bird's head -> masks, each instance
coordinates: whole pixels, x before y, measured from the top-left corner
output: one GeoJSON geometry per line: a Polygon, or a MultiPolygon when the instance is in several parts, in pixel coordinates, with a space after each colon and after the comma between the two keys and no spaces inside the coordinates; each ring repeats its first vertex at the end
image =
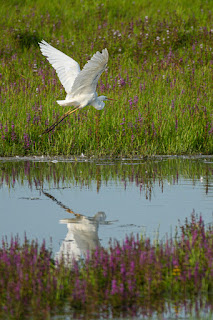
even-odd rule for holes
{"type": "Polygon", "coordinates": [[[107,100],[117,101],[115,99],[109,98],[105,96],[100,96],[97,98],[101,101],[109,101],[107,100]]]}
{"type": "Polygon", "coordinates": [[[104,101],[110,100],[114,100],[115,99],[108,98],[105,96],[100,96],[96,98],[97,99],[93,101],[92,104],[97,110],[101,110],[103,109],[105,105],[104,101]]]}

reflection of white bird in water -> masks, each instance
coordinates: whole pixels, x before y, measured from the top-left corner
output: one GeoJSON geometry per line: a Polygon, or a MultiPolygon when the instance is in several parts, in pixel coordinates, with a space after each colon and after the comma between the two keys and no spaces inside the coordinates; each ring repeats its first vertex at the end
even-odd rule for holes
{"type": "Polygon", "coordinates": [[[98,212],[94,217],[90,218],[82,215],[73,219],[66,219],[60,220],[60,223],[66,223],[67,225],[68,231],[66,236],[62,243],[59,251],[56,255],[56,260],[61,260],[62,256],[67,264],[72,264],[73,259],[78,260],[81,258],[85,258],[87,254],[93,250],[97,247],[101,245],[98,237],[98,233],[99,223],[103,222],[106,218],[105,212],[98,212]]]}
{"type": "Polygon", "coordinates": [[[54,129],[55,127],[69,115],[79,109],[90,105],[94,106],[98,110],[103,109],[105,105],[104,100],[114,100],[103,96],[98,96],[96,90],[97,84],[100,77],[102,73],[105,69],[107,65],[108,59],[108,53],[107,49],[103,49],[101,54],[98,50],[89,61],[85,65],[81,71],[77,62],[65,54],[53,47],[43,40],[39,44],[42,54],[47,57],[47,59],[56,71],[60,80],[66,91],[67,95],[65,100],[58,100],[57,103],[61,106],[72,106],[77,107],[74,109],[67,112],[57,121],[42,133],[47,133],[54,129]]]}
{"type": "Polygon", "coordinates": [[[66,236],[61,245],[60,249],[55,258],[58,260],[64,259],[67,264],[72,264],[73,259],[78,260],[85,257],[87,253],[94,249],[98,246],[100,246],[100,242],[98,236],[98,232],[99,224],[109,224],[109,222],[105,222],[106,216],[105,212],[99,212],[93,217],[87,217],[81,214],[77,213],[70,209],[50,194],[42,190],[43,194],[55,202],[69,213],[73,214],[76,218],[68,219],[64,219],[60,220],[60,224],[61,223],[67,224],[68,231],[66,236]]]}

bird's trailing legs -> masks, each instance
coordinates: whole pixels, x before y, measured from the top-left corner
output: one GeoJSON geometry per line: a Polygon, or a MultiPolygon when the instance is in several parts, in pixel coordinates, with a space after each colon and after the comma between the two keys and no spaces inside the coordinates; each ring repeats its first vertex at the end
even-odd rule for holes
{"type": "Polygon", "coordinates": [[[43,130],[42,135],[46,133],[48,133],[54,129],[58,124],[62,122],[65,118],[79,109],[80,109],[80,106],[74,109],[75,110],[70,110],[63,115],[59,120],[54,123],[44,131],[43,130]]]}
{"type": "Polygon", "coordinates": [[[42,187],[42,190],[41,190],[45,196],[46,196],[55,202],[61,207],[67,211],[67,212],[72,214],[76,216],[77,217],[83,217],[83,215],[78,213],[76,213],[71,209],[70,209],[61,202],[59,201],[54,197],[50,194],[44,191],[42,187]]]}

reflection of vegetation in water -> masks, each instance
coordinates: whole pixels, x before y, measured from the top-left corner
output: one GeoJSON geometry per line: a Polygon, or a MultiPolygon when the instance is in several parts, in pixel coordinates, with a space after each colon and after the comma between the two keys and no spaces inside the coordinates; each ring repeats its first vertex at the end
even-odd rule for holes
{"type": "Polygon", "coordinates": [[[178,183],[179,178],[189,179],[193,181],[203,178],[203,184],[208,194],[209,185],[213,172],[212,165],[202,160],[197,159],[169,158],[162,160],[155,158],[151,160],[142,162],[134,161],[121,162],[117,161],[112,162],[102,161],[98,163],[90,162],[59,162],[55,163],[49,162],[16,161],[8,162],[0,162],[0,173],[1,183],[5,183],[10,187],[14,187],[16,183],[23,184],[27,181],[30,187],[37,187],[47,183],[51,186],[61,187],[73,185],[86,186],[90,187],[92,182],[96,181],[97,187],[97,192],[101,188],[101,184],[106,184],[113,180],[114,183],[123,183],[124,187],[133,183],[140,188],[140,190],[145,192],[147,198],[150,198],[153,185],[155,182],[159,182],[159,187],[163,188],[164,182],[167,181],[173,184],[178,183]]]}
{"type": "Polygon", "coordinates": [[[199,317],[200,309],[212,312],[213,306],[212,296],[213,286],[213,276],[212,272],[213,258],[213,226],[204,227],[203,220],[192,215],[192,219],[180,227],[179,231],[174,239],[168,239],[164,242],[152,244],[149,238],[128,236],[122,244],[117,242],[110,244],[108,249],[98,247],[80,263],[74,262],[72,267],[68,267],[63,259],[58,263],[54,262],[51,252],[44,245],[39,246],[34,240],[30,243],[26,238],[22,245],[17,237],[9,241],[3,240],[0,249],[0,317],[5,320],[10,314],[12,319],[29,319],[29,313],[36,319],[50,319],[50,313],[63,313],[65,307],[67,312],[79,312],[82,318],[84,311],[88,318],[98,317],[100,313],[108,318],[112,316],[147,316],[151,317],[157,313],[160,319],[165,314],[171,314],[173,307],[176,316],[184,310],[188,313],[195,312],[199,317]]]}

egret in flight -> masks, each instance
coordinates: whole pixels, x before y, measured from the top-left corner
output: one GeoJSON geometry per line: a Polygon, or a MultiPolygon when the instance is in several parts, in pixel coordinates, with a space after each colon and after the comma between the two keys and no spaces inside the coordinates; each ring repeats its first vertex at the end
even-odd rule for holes
{"type": "Polygon", "coordinates": [[[96,90],[97,84],[100,77],[102,73],[106,68],[108,60],[108,52],[106,48],[102,50],[102,54],[98,51],[94,54],[90,60],[86,64],[81,71],[78,63],[70,57],[55,48],[46,42],[47,41],[42,40],[39,44],[41,52],[47,59],[56,71],[57,74],[67,94],[65,100],[58,100],[57,103],[61,106],[74,106],[75,108],[67,112],[57,121],[43,132],[42,134],[50,132],[52,130],[69,115],[77,110],[90,105],[94,106],[98,110],[103,109],[105,105],[104,100],[115,100],[105,97],[107,96],[98,96],[96,90]]]}

